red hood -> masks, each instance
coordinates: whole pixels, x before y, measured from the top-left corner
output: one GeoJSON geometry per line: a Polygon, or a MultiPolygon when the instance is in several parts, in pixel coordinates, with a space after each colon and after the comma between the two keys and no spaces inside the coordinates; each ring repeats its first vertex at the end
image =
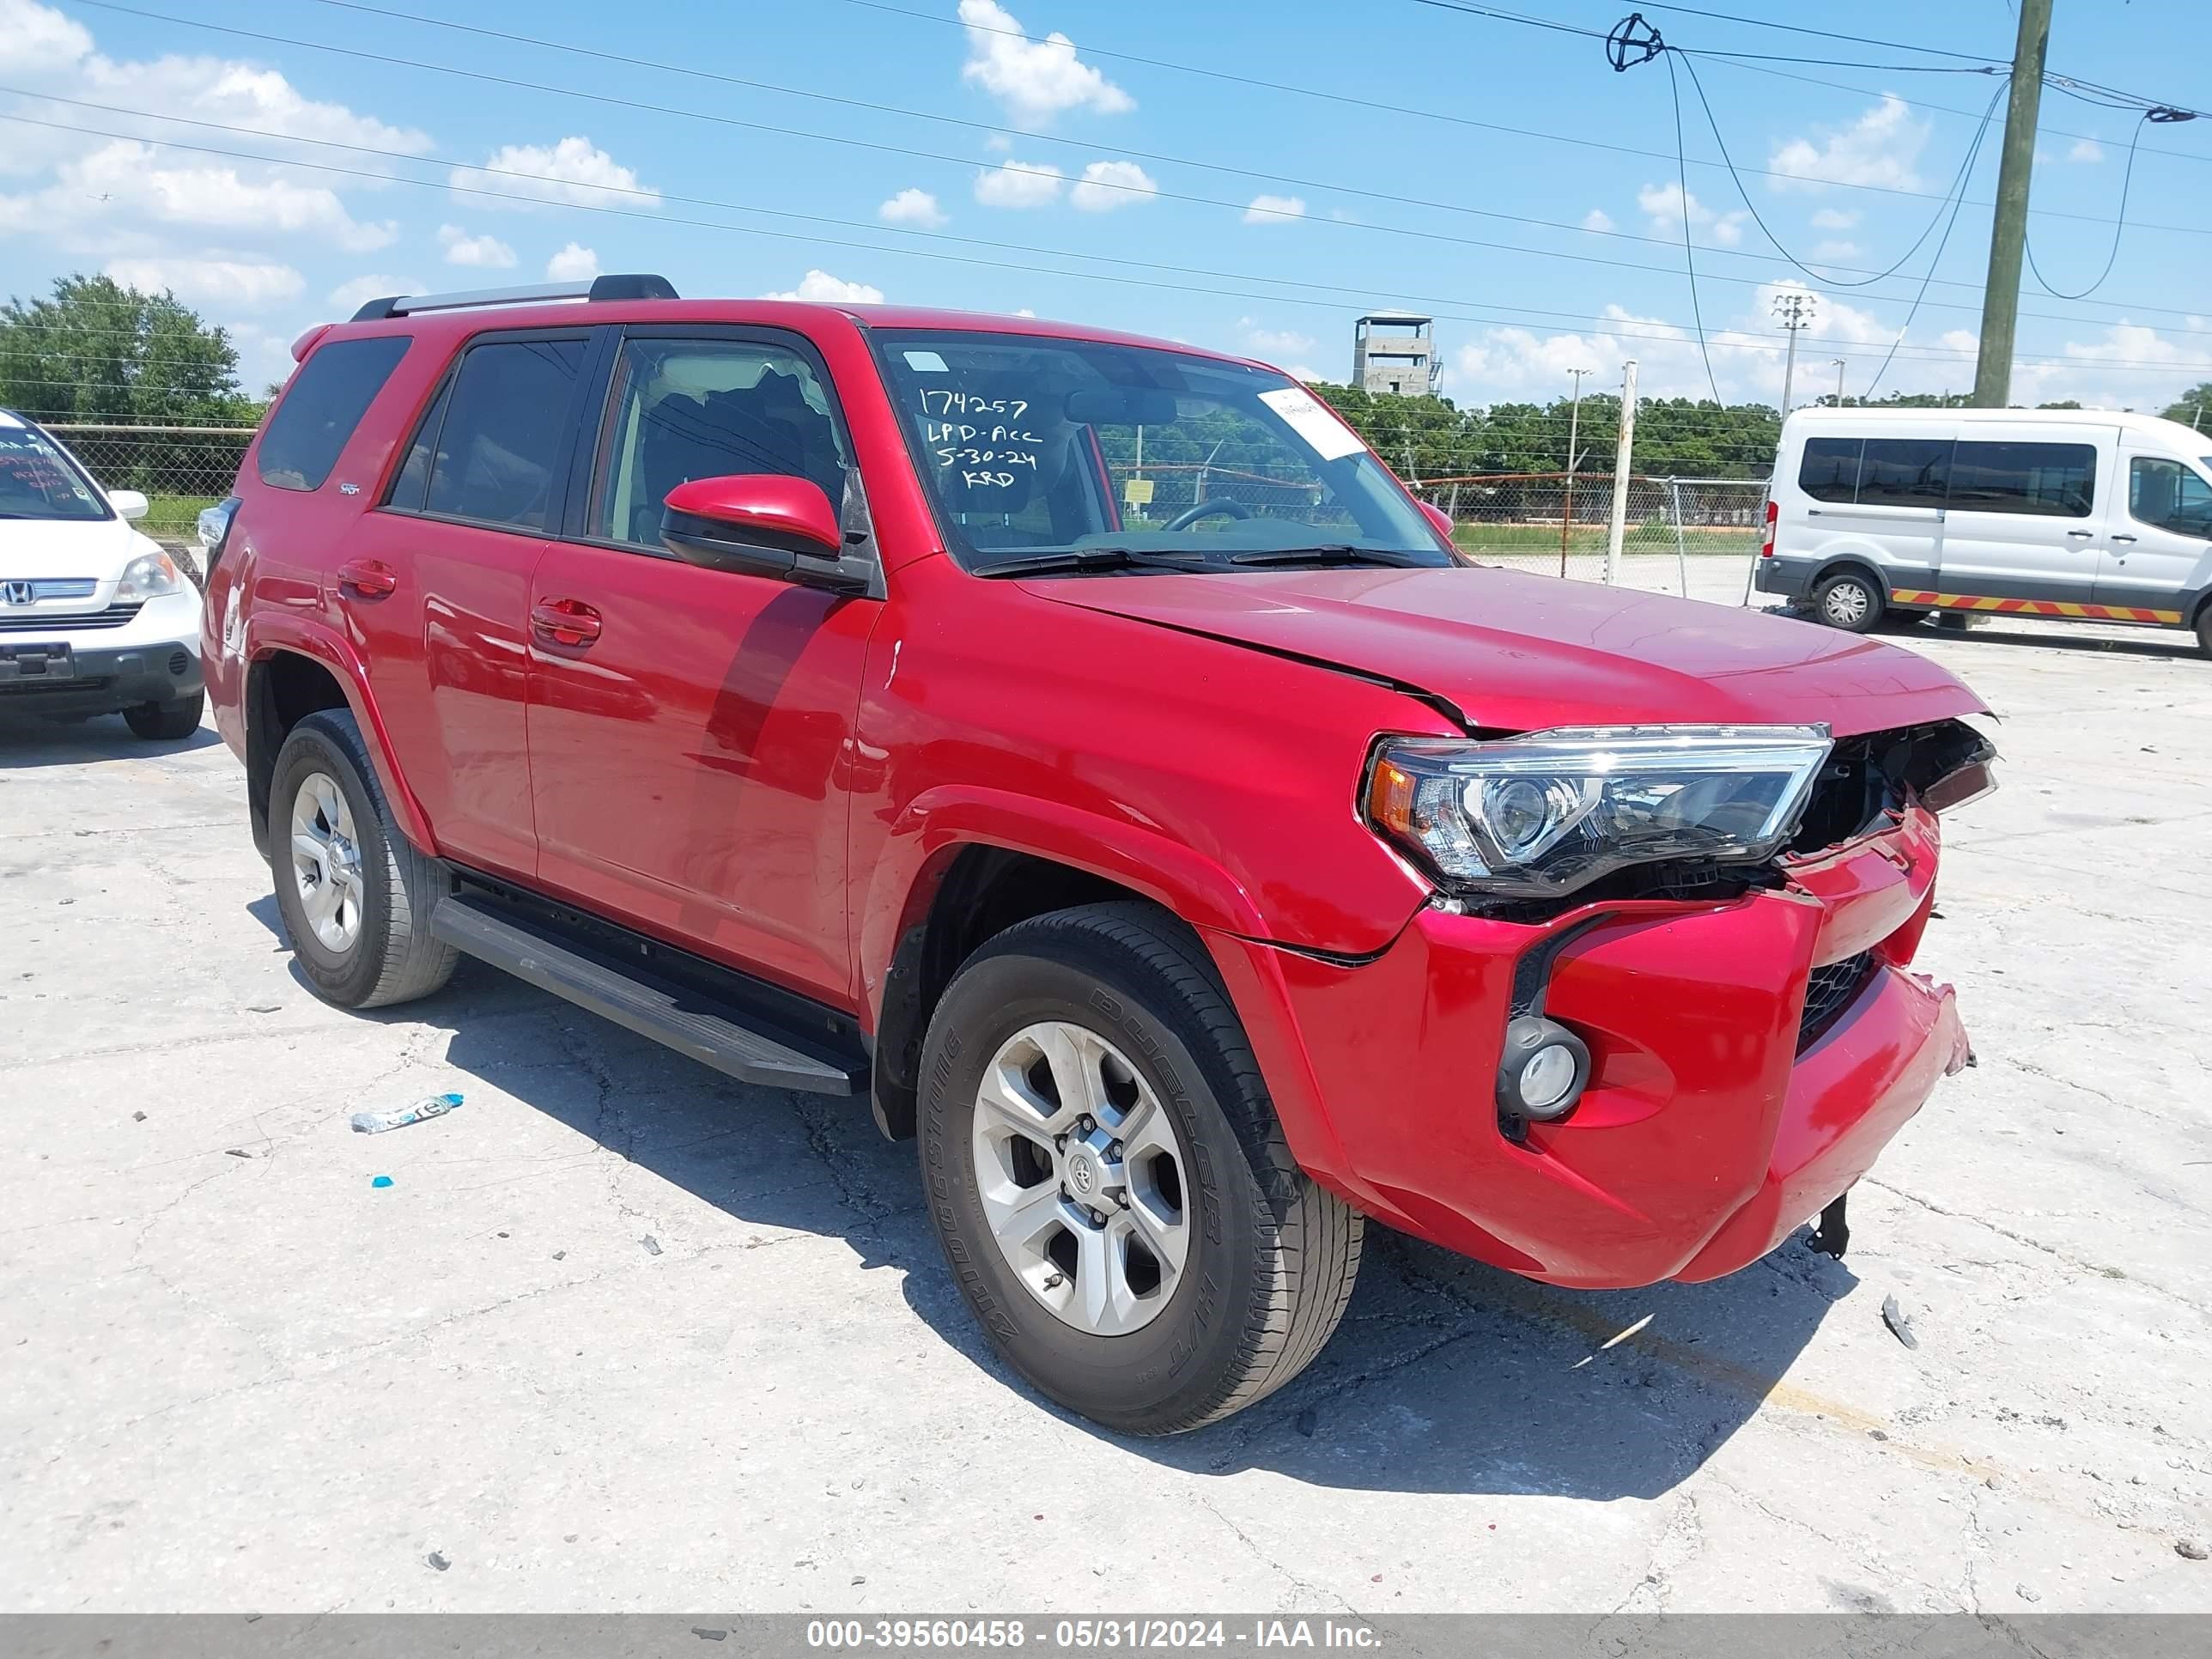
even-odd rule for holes
{"type": "Polygon", "coordinates": [[[1980,699],[1938,665],[1910,650],[1787,618],[1577,581],[1491,568],[1365,568],[1030,580],[1026,591],[1054,601],[1322,662],[1406,684],[1450,701],[1474,726],[1519,731],[1559,726],[1639,722],[1826,723],[1841,737],[1980,711],[1980,699]]]}

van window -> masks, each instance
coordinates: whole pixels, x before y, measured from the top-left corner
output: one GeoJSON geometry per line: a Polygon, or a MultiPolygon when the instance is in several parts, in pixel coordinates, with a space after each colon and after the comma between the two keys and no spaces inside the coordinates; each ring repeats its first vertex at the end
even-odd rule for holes
{"type": "Polygon", "coordinates": [[[308,492],[321,487],[368,409],[412,343],[410,335],[334,341],[321,346],[301,365],[271,417],[257,451],[257,469],[263,483],[276,488],[308,492]]]}
{"type": "Polygon", "coordinates": [[[1952,464],[1949,506],[1956,510],[2051,516],[2085,517],[2092,510],[2097,452],[2094,445],[2052,442],[1960,441],[1952,464]]]}
{"type": "Polygon", "coordinates": [[[428,513],[537,531],[546,529],[555,478],[565,469],[574,428],[568,416],[586,350],[582,338],[491,341],[469,349],[447,393],[428,476],[424,506],[428,513]]]}
{"type": "Polygon", "coordinates": [[[1952,440],[1869,440],[1866,441],[1858,483],[1857,503],[1941,508],[1945,506],[1954,447],[1952,440]]]}
{"type": "Polygon", "coordinates": [[[2212,485],[2190,467],[2173,460],[2138,456],[2131,460],[2129,486],[2129,511],[2138,522],[2189,536],[2212,538],[2212,485]]]}
{"type": "Polygon", "coordinates": [[[1850,503],[1856,500],[1863,442],[1857,439],[1814,438],[1807,441],[1801,463],[1800,486],[1809,496],[1824,502],[1850,503]]]}

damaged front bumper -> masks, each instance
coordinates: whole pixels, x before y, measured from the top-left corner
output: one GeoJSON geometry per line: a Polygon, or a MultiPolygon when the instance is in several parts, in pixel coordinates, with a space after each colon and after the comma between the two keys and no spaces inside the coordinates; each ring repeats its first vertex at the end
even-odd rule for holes
{"type": "Polygon", "coordinates": [[[1480,1259],[1550,1282],[1591,1288],[1717,1277],[1755,1261],[1850,1186],[1969,1049],[1951,991],[1908,970],[1932,907],[1939,836],[1935,816],[1917,803],[1890,815],[1882,829],[1811,858],[1783,862],[1783,885],[1720,902],[1598,902],[1536,926],[1428,908],[1380,956],[1354,965],[1219,935],[1210,940],[1268,1079],[1293,1151],[1308,1170],[1377,1219],[1480,1259]],[[1590,1083],[1570,1116],[1547,1124],[1501,1121],[1492,1087],[1507,1020],[1533,1006],[1581,1036],[1591,1052],[1590,1083]]]}

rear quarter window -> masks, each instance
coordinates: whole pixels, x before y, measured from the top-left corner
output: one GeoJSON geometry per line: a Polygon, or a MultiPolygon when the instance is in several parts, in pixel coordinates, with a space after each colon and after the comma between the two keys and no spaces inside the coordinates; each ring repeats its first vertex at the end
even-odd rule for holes
{"type": "Polygon", "coordinates": [[[1859,439],[1814,438],[1807,441],[1801,462],[1799,485],[1812,498],[1824,502],[1849,503],[1856,500],[1863,446],[1859,439]]]}
{"type": "Polygon", "coordinates": [[[309,492],[320,488],[368,410],[411,343],[412,336],[387,336],[371,338],[333,341],[319,347],[303,364],[274,412],[257,451],[257,471],[262,483],[274,488],[309,492]]]}

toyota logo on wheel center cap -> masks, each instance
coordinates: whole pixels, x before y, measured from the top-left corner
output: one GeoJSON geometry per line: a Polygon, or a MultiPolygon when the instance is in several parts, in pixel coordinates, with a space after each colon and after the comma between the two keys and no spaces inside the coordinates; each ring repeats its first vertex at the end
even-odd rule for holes
{"type": "Polygon", "coordinates": [[[1077,1193],[1088,1196],[1093,1192],[1098,1182],[1098,1176],[1091,1157],[1086,1152],[1077,1152],[1070,1156],[1068,1169],[1069,1183],[1077,1193]]]}

